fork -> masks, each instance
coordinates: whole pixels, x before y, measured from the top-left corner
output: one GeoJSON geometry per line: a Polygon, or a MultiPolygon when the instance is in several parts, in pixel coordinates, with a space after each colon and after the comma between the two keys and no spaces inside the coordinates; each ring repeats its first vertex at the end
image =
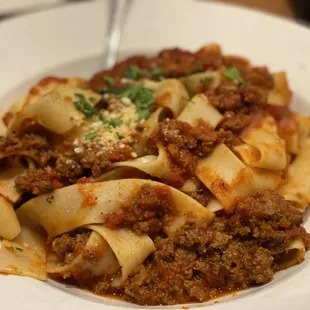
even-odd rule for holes
{"type": "Polygon", "coordinates": [[[126,19],[130,4],[131,4],[132,0],[110,0],[110,8],[108,24],[105,40],[105,45],[104,50],[103,61],[102,65],[105,70],[114,66],[118,55],[119,47],[126,19]]]}

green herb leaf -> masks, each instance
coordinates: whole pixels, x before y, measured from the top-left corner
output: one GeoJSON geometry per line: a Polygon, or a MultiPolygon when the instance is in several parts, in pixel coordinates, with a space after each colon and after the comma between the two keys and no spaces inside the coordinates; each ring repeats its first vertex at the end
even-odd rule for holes
{"type": "Polygon", "coordinates": [[[83,113],[86,116],[84,117],[90,118],[94,116],[97,112],[97,111],[86,99],[83,94],[76,93],[75,95],[79,98],[81,99],[73,103],[75,104],[76,109],[83,113]]]}
{"type": "Polygon", "coordinates": [[[93,97],[90,97],[89,100],[90,101],[93,103],[96,103],[97,101],[97,99],[93,97]]]}
{"type": "Polygon", "coordinates": [[[116,118],[111,118],[109,122],[110,122],[111,126],[115,128],[123,124],[123,120],[116,118]]]}
{"type": "Polygon", "coordinates": [[[125,137],[121,135],[117,132],[116,131],[117,138],[120,140],[124,138],[125,137]]]}
{"type": "Polygon", "coordinates": [[[111,128],[115,128],[123,124],[123,120],[122,120],[118,118],[110,118],[110,119],[104,115],[102,113],[99,117],[100,120],[105,124],[106,128],[111,129],[111,128]]]}
{"type": "Polygon", "coordinates": [[[223,73],[226,78],[233,80],[238,84],[240,85],[244,85],[245,83],[240,74],[237,68],[235,67],[228,67],[230,68],[226,68],[223,73]]]}
{"type": "Polygon", "coordinates": [[[213,77],[204,77],[206,78],[202,78],[200,81],[202,84],[206,86],[210,84],[214,79],[213,77]]]}
{"type": "Polygon", "coordinates": [[[21,249],[23,248],[15,247],[15,251],[16,250],[20,252],[23,252],[25,250],[21,249]]]}
{"type": "Polygon", "coordinates": [[[128,98],[133,102],[136,107],[136,112],[139,116],[140,119],[147,119],[150,115],[149,107],[155,102],[153,90],[145,88],[142,84],[136,84],[134,85],[130,85],[125,88],[126,89],[120,90],[116,90],[118,91],[112,90],[111,92],[119,98],[123,98],[124,97],[128,98]]]}
{"type": "Polygon", "coordinates": [[[86,139],[84,140],[93,140],[97,135],[97,133],[95,132],[87,134],[86,134],[84,138],[86,139]]]}
{"type": "Polygon", "coordinates": [[[151,74],[155,76],[158,76],[162,74],[160,73],[162,73],[160,68],[152,68],[151,70],[151,74]]]}
{"type": "Polygon", "coordinates": [[[73,152],[67,156],[70,158],[74,158],[77,154],[74,152],[73,152]]]}
{"type": "Polygon", "coordinates": [[[142,76],[142,72],[140,68],[136,66],[131,66],[127,68],[124,73],[127,78],[136,80],[137,79],[142,76]]]}
{"type": "Polygon", "coordinates": [[[108,76],[104,76],[103,78],[105,82],[106,81],[109,85],[114,86],[115,85],[115,81],[112,77],[108,76]]]}

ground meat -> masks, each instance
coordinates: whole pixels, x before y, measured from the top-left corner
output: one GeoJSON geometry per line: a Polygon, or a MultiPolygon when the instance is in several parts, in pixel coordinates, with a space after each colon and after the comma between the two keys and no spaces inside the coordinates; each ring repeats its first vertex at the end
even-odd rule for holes
{"type": "Polygon", "coordinates": [[[160,141],[164,145],[171,160],[175,167],[172,172],[170,172],[163,177],[162,181],[177,188],[182,187],[186,179],[188,179],[194,175],[198,163],[200,159],[205,157],[213,151],[217,144],[224,143],[229,147],[239,144],[240,140],[230,131],[226,131],[222,129],[214,132],[205,122],[200,121],[196,127],[193,127],[187,123],[176,120],[167,119],[159,124],[158,130],[155,134],[155,138],[151,139],[152,143],[160,141]]]}
{"type": "MultiPolygon", "coordinates": [[[[121,226],[123,227],[130,226],[139,222],[143,222],[154,218],[159,219],[163,219],[163,215],[169,215],[174,214],[174,210],[172,206],[171,195],[169,188],[165,186],[157,186],[143,185],[137,194],[132,201],[125,203],[123,207],[119,208],[116,212],[108,214],[105,218],[106,223],[107,227],[112,227],[110,228],[121,226]]],[[[139,226],[136,225],[136,231],[139,226]]],[[[157,226],[156,222],[154,226],[157,226]]],[[[151,223],[149,221],[148,225],[151,223]]]]}
{"type": "Polygon", "coordinates": [[[210,45],[201,49],[194,53],[176,48],[164,50],[153,57],[135,56],[125,60],[115,65],[113,69],[99,72],[94,75],[89,82],[90,87],[94,90],[98,91],[109,87],[109,84],[102,78],[105,76],[109,76],[113,78],[117,87],[123,87],[124,85],[121,81],[125,74],[126,69],[132,66],[136,66],[139,67],[142,73],[143,77],[150,78],[158,78],[153,76],[152,77],[151,68],[156,68],[160,69],[161,75],[167,77],[179,77],[185,75],[210,69],[218,69],[222,64],[221,48],[217,45],[210,45]]]}
{"type": "Polygon", "coordinates": [[[66,182],[71,184],[76,183],[79,178],[83,175],[84,171],[84,170],[79,162],[74,158],[70,158],[63,156],[59,155],[56,161],[55,166],[55,171],[56,171],[58,175],[60,175],[63,180],[66,180],[66,182]]]}
{"type": "Polygon", "coordinates": [[[207,206],[210,201],[213,197],[211,193],[206,187],[203,187],[196,191],[197,192],[187,193],[187,194],[194,199],[204,206],[207,206]]]}
{"type": "Polygon", "coordinates": [[[207,95],[212,105],[216,107],[219,111],[224,112],[228,110],[233,110],[241,106],[243,102],[242,101],[242,97],[240,91],[240,86],[236,84],[232,81],[228,81],[226,82],[221,84],[218,88],[209,90],[207,93],[207,95]]]}
{"type": "Polygon", "coordinates": [[[217,129],[222,129],[226,131],[230,131],[236,135],[240,134],[243,129],[244,129],[252,123],[253,119],[258,112],[259,110],[257,105],[253,104],[252,105],[241,107],[241,108],[234,111],[226,111],[223,116],[224,116],[223,120],[221,122],[218,126],[217,129]]]}
{"type": "Polygon", "coordinates": [[[11,134],[7,137],[0,136],[0,152],[6,156],[18,154],[19,155],[23,155],[28,156],[34,159],[41,165],[45,165],[52,156],[53,154],[51,147],[46,137],[32,133],[23,135],[22,137],[17,137],[15,134],[11,134]]]}
{"type": "Polygon", "coordinates": [[[60,236],[54,239],[52,243],[52,251],[57,254],[60,260],[64,262],[65,264],[69,264],[81,253],[85,246],[88,240],[90,235],[90,231],[84,230],[85,231],[77,232],[67,233],[60,236]]]}
{"type": "Polygon", "coordinates": [[[267,67],[254,67],[249,70],[246,70],[242,75],[243,79],[244,78],[245,82],[251,85],[260,87],[262,89],[271,90],[274,86],[274,80],[267,67]]]}
{"type": "MultiPolygon", "coordinates": [[[[162,187],[152,187],[148,186],[141,189],[132,200],[126,203],[120,210],[107,216],[106,220],[114,222],[111,228],[127,226],[135,227],[137,233],[149,232],[155,243],[156,251],[145,260],[143,264],[139,265],[120,288],[116,294],[130,301],[143,305],[169,305],[179,303],[203,301],[213,298],[224,291],[244,289],[254,285],[264,284],[272,280],[274,273],[278,270],[301,262],[301,260],[288,260],[289,264],[284,264],[279,255],[275,255],[277,249],[284,251],[291,240],[302,239],[307,249],[310,243],[310,236],[301,226],[302,215],[290,202],[286,201],[276,192],[269,190],[263,191],[239,203],[230,215],[217,216],[213,223],[209,226],[201,222],[198,227],[196,220],[190,218],[177,232],[173,241],[165,235],[158,220],[171,212],[171,205],[168,201],[168,208],[160,206],[166,205],[169,197],[162,187]],[[154,224],[157,229],[148,229],[154,224]]],[[[100,294],[111,293],[111,286],[106,279],[96,279],[95,284],[95,291],[100,294]]]]}
{"type": "Polygon", "coordinates": [[[75,156],[75,160],[79,163],[82,168],[86,169],[90,169],[93,177],[97,177],[101,175],[113,162],[124,161],[132,158],[132,148],[124,144],[122,148],[120,143],[109,143],[102,145],[95,143],[90,143],[85,146],[83,151],[75,156]]]}
{"type": "Polygon", "coordinates": [[[39,194],[50,192],[56,189],[63,187],[65,184],[61,181],[61,177],[52,169],[49,167],[41,169],[28,169],[26,173],[17,177],[15,181],[15,184],[18,190],[24,193],[30,193],[34,195],[41,195],[39,194]]]}
{"type": "Polygon", "coordinates": [[[261,244],[271,250],[282,250],[286,248],[289,242],[297,236],[292,236],[288,239],[288,233],[292,228],[300,226],[302,222],[302,213],[296,209],[293,204],[285,200],[282,196],[271,190],[267,190],[256,194],[255,196],[245,199],[243,202],[239,203],[236,209],[235,216],[231,218],[229,222],[230,232],[233,236],[246,237],[249,235],[253,236],[261,244]],[[248,227],[248,232],[244,230],[244,226],[248,227]],[[243,225],[239,226],[241,222],[243,225]]]}

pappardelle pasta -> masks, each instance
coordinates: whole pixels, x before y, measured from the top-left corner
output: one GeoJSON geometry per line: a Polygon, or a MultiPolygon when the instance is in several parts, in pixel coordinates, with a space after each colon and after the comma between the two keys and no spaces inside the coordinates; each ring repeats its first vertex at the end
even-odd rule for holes
{"type": "Polygon", "coordinates": [[[246,58],[223,55],[218,45],[207,45],[194,53],[178,49],[167,49],[152,57],[135,56],[117,64],[114,68],[97,73],[89,80],[46,77],[33,86],[22,100],[16,102],[4,113],[0,139],[0,273],[31,277],[43,281],[50,277],[71,283],[100,295],[114,295],[124,300],[143,305],[167,305],[191,302],[204,302],[227,292],[264,284],[272,280],[274,273],[302,262],[310,244],[310,236],[302,226],[303,214],[310,201],[310,118],[296,113],[289,108],[291,94],[285,72],[270,74],[267,67],[254,67],[246,58]]]}

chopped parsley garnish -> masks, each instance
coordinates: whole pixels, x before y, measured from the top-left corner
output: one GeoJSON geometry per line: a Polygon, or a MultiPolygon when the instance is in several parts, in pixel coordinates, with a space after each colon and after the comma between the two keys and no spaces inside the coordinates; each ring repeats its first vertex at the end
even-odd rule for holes
{"type": "Polygon", "coordinates": [[[74,152],[73,152],[67,156],[70,158],[74,158],[77,154],[74,152]]]}
{"type": "Polygon", "coordinates": [[[99,117],[100,120],[104,123],[107,128],[115,128],[123,124],[123,120],[122,120],[118,118],[110,118],[110,119],[105,116],[106,115],[101,114],[99,117]]]}
{"type": "Polygon", "coordinates": [[[83,113],[86,116],[84,117],[90,118],[94,116],[97,112],[97,111],[86,99],[83,94],[76,93],[75,96],[76,96],[81,100],[74,102],[76,109],[83,113]]]}
{"type": "Polygon", "coordinates": [[[245,85],[245,83],[240,74],[237,68],[235,67],[228,67],[230,68],[226,68],[223,73],[226,78],[233,80],[239,85],[245,85]]]}
{"type": "Polygon", "coordinates": [[[127,68],[124,73],[127,78],[135,80],[142,76],[142,72],[140,68],[136,66],[131,66],[127,68]]]}
{"type": "Polygon", "coordinates": [[[151,70],[151,74],[155,76],[158,76],[162,74],[160,73],[162,73],[160,68],[152,68],[151,70]]]}
{"type": "Polygon", "coordinates": [[[202,67],[198,66],[194,68],[193,69],[191,72],[190,74],[189,72],[189,75],[197,73],[204,71],[202,67]]]}
{"type": "MultiPolygon", "coordinates": [[[[107,93],[114,94],[116,97],[121,98],[125,97],[128,98],[133,102],[136,107],[136,112],[139,116],[140,120],[143,119],[147,119],[150,115],[149,107],[155,102],[153,90],[145,88],[142,84],[133,84],[135,85],[130,85],[123,89],[122,90],[118,89],[111,89],[104,92],[107,93]]],[[[100,119],[104,122],[105,122],[101,117],[100,119]]]]}
{"type": "Polygon", "coordinates": [[[90,97],[89,100],[90,101],[93,103],[96,103],[97,101],[97,99],[93,97],[90,97]]]}
{"type": "Polygon", "coordinates": [[[204,78],[203,78],[199,81],[206,86],[210,84],[214,79],[213,77],[206,77],[204,78]]]}
{"type": "Polygon", "coordinates": [[[84,138],[86,139],[84,140],[93,140],[97,135],[97,133],[95,132],[87,134],[86,134],[84,138]]]}
{"type": "Polygon", "coordinates": [[[109,85],[114,86],[115,85],[115,81],[112,77],[108,76],[104,76],[103,78],[105,82],[106,81],[109,85]]]}
{"type": "Polygon", "coordinates": [[[154,94],[152,90],[146,88],[142,85],[140,84],[136,84],[138,85],[130,85],[117,95],[119,97],[126,97],[128,98],[135,104],[136,108],[136,112],[139,116],[140,119],[147,119],[150,115],[150,109],[149,111],[150,106],[154,103],[154,94]]]}
{"type": "Polygon", "coordinates": [[[111,126],[115,128],[123,124],[123,120],[116,118],[111,118],[110,121],[111,126]]]}
{"type": "Polygon", "coordinates": [[[23,248],[15,247],[15,251],[16,250],[20,252],[23,252],[25,250],[21,249],[23,248]]]}
{"type": "Polygon", "coordinates": [[[120,140],[124,138],[124,136],[120,134],[117,132],[116,131],[117,138],[120,140]]]}

